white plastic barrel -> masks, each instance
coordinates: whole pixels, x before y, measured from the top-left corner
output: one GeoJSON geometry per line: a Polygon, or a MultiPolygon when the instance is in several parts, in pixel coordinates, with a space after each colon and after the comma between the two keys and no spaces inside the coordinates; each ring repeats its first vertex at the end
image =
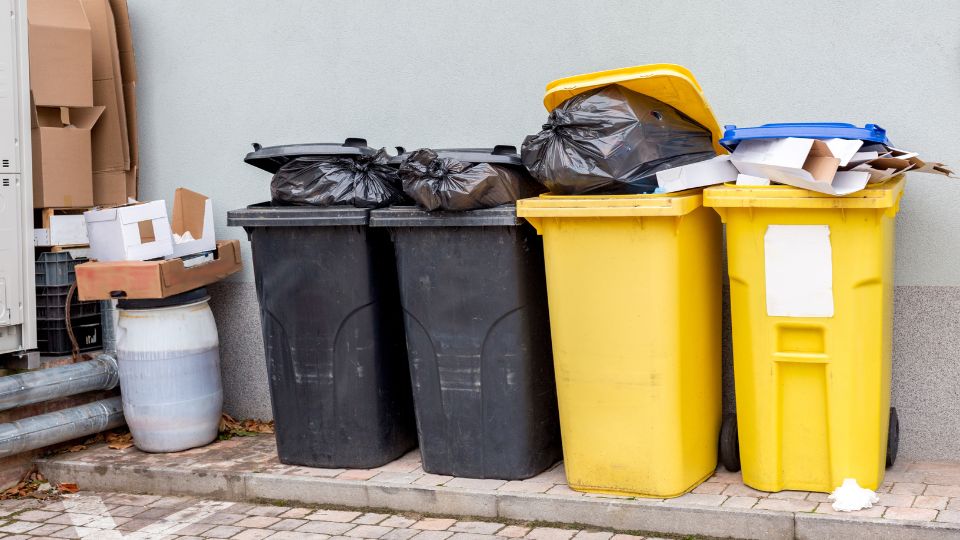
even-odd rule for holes
{"type": "Polygon", "coordinates": [[[218,333],[205,291],[201,289],[163,300],[122,300],[119,304],[117,347],[120,384],[125,418],[137,447],[145,452],[176,452],[208,444],[217,437],[223,399],[219,365],[218,333]]]}

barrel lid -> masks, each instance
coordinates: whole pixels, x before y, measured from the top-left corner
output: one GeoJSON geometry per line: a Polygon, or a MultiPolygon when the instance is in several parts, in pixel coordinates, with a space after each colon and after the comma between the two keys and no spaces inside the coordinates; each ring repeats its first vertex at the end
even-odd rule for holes
{"type": "Polygon", "coordinates": [[[675,108],[712,132],[714,147],[718,154],[728,153],[719,143],[722,132],[713,112],[703,94],[702,89],[691,72],[685,67],[673,64],[650,64],[571,76],[555,80],[547,85],[543,102],[547,110],[551,111],[568,99],[593,89],[614,84],[619,85],[629,90],[654,98],[675,108]]]}
{"type": "Polygon", "coordinates": [[[313,206],[276,206],[269,202],[262,202],[242,209],[230,210],[227,215],[227,226],[258,227],[294,227],[317,226],[359,226],[368,225],[370,209],[342,206],[317,207],[313,206]]]}
{"type": "MultiPolygon", "coordinates": [[[[523,167],[522,161],[516,147],[512,145],[497,145],[492,148],[463,148],[429,149],[436,153],[439,158],[449,158],[464,162],[479,163],[487,163],[523,167]]],[[[392,163],[399,163],[413,152],[409,152],[391,159],[392,163]]]]}
{"type": "Polygon", "coordinates": [[[513,203],[492,208],[463,211],[435,211],[429,212],[413,206],[396,206],[383,209],[371,210],[370,215],[370,227],[447,227],[484,226],[515,226],[522,225],[524,221],[517,217],[516,207],[513,203]]]}
{"type": "Polygon", "coordinates": [[[349,156],[372,155],[378,151],[368,146],[366,139],[362,138],[346,138],[343,143],[314,143],[298,144],[263,147],[257,143],[253,143],[254,151],[247,154],[243,161],[249,164],[271,173],[275,173],[285,164],[299,157],[312,156],[349,156]]]}
{"type": "Polygon", "coordinates": [[[860,140],[888,145],[892,144],[887,137],[885,129],[876,124],[866,124],[862,128],[849,123],[823,122],[811,122],[809,123],[770,123],[753,127],[738,127],[734,125],[726,125],[723,137],[720,142],[724,147],[732,150],[743,140],[791,137],[817,139],[831,139],[835,138],[860,140]]]}
{"type": "Polygon", "coordinates": [[[522,199],[517,202],[517,215],[526,218],[576,218],[682,216],[694,211],[702,205],[702,190],[694,189],[670,194],[610,195],[575,195],[571,196],[543,194],[538,197],[522,199]]]}
{"type": "Polygon", "coordinates": [[[206,287],[195,289],[165,298],[159,299],[120,299],[117,304],[117,309],[130,310],[138,310],[151,309],[180,306],[207,300],[209,297],[206,287]]]}

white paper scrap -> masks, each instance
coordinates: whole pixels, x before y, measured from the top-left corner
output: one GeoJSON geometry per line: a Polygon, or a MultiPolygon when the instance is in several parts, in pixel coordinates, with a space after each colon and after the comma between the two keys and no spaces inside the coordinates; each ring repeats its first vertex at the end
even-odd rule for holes
{"type": "Polygon", "coordinates": [[[873,504],[879,502],[879,497],[874,491],[860,487],[856,480],[851,478],[848,478],[843,481],[841,486],[837,488],[828,496],[828,500],[833,501],[832,507],[835,511],[848,512],[871,508],[873,504]]]}
{"type": "Polygon", "coordinates": [[[769,225],[764,238],[766,302],[768,316],[803,317],[832,317],[834,313],[834,303],[832,289],[832,254],[829,225],[769,225]]]}
{"type": "Polygon", "coordinates": [[[747,175],[742,173],[737,175],[736,185],[741,186],[768,186],[772,183],[768,178],[764,178],[747,175]]]}

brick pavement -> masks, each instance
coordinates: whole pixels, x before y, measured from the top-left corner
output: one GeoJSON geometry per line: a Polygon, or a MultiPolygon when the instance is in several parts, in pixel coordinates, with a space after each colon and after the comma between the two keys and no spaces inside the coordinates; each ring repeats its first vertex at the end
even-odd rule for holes
{"type": "Polygon", "coordinates": [[[231,502],[176,496],[149,496],[120,493],[80,492],[52,502],[30,500],[0,501],[0,540],[57,539],[87,538],[93,540],[127,539],[134,540],[199,540],[207,538],[242,540],[340,540],[353,539],[402,540],[489,540],[527,538],[533,540],[630,540],[655,537],[635,536],[593,529],[541,527],[530,524],[511,524],[499,522],[428,517],[412,514],[394,514],[231,502]]]}

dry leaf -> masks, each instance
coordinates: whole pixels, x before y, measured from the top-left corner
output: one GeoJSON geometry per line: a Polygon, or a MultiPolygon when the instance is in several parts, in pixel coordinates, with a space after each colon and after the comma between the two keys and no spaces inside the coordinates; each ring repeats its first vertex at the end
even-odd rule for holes
{"type": "Polygon", "coordinates": [[[62,493],[78,493],[79,489],[76,483],[61,483],[57,485],[57,489],[62,493]]]}
{"type": "Polygon", "coordinates": [[[80,451],[84,450],[88,447],[82,444],[80,444],[69,447],[67,451],[71,453],[79,452],[80,451]]]}
{"type": "Polygon", "coordinates": [[[252,436],[262,433],[274,434],[274,421],[269,422],[256,419],[248,419],[241,421],[236,420],[228,414],[224,413],[221,418],[219,431],[221,440],[229,439],[235,436],[252,436]]]}
{"type": "Polygon", "coordinates": [[[111,432],[106,434],[105,439],[108,444],[108,448],[118,450],[126,449],[134,446],[132,434],[128,432],[122,433],[111,432]]]}

